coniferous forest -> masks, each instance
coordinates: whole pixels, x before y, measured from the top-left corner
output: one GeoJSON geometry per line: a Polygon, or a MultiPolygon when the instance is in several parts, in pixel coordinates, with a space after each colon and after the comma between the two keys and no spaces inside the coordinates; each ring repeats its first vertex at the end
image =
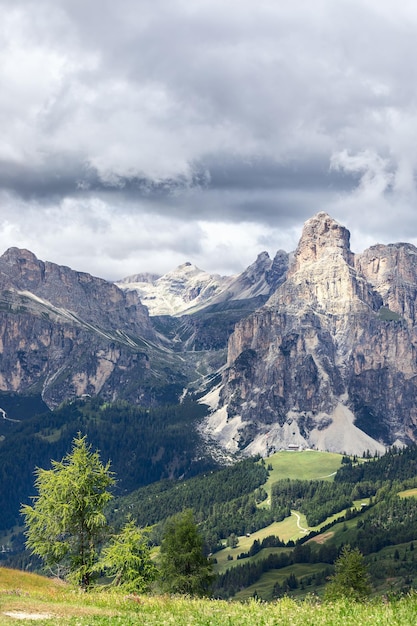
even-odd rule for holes
{"type": "Polygon", "coordinates": [[[49,468],[51,459],[61,458],[69,451],[72,439],[79,432],[86,435],[95,448],[99,450],[102,458],[111,461],[113,470],[117,474],[116,495],[127,493],[141,486],[160,480],[191,476],[217,466],[213,461],[205,457],[199,449],[199,439],[193,425],[205,414],[205,407],[189,399],[180,404],[143,408],[121,402],[112,404],[103,402],[100,398],[88,398],[64,404],[53,412],[46,409],[38,414],[30,415],[18,422],[10,423],[6,439],[0,441],[0,531],[19,523],[19,507],[33,492],[34,469],[38,467],[49,468]]]}

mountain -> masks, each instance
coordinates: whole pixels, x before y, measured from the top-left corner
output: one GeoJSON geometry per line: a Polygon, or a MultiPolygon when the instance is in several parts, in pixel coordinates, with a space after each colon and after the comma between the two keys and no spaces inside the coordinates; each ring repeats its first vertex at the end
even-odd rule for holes
{"type": "Polygon", "coordinates": [[[267,455],[278,449],[304,447],[352,453],[381,451],[388,445],[409,443],[417,439],[417,409],[415,401],[417,389],[417,336],[415,322],[415,305],[417,294],[417,249],[409,244],[377,245],[356,256],[350,250],[349,231],[323,212],[306,221],[300,241],[284,281],[262,307],[238,322],[228,344],[227,367],[222,376],[221,384],[204,398],[213,409],[203,428],[205,435],[228,450],[267,455]]]}
{"type": "Polygon", "coordinates": [[[282,281],[288,268],[288,254],[280,250],[272,261],[267,252],[262,252],[253,264],[237,276],[226,277],[205,272],[188,262],[160,277],[149,274],[139,274],[125,278],[116,282],[117,286],[128,292],[136,292],[144,305],[148,308],[150,316],[181,316],[185,314],[189,315],[225,302],[261,299],[266,300],[282,281]]]}
{"type": "Polygon", "coordinates": [[[187,261],[174,270],[162,276],[140,274],[124,278],[115,284],[125,291],[137,293],[143,304],[148,308],[150,316],[171,315],[178,315],[190,308],[202,305],[215,294],[221,291],[232,279],[216,275],[208,274],[187,261]]]}
{"type": "Polygon", "coordinates": [[[101,394],[110,399],[124,397],[136,403],[146,393],[145,388],[149,377],[149,354],[152,346],[160,351],[164,349],[150,322],[148,312],[134,292],[124,292],[110,282],[48,262],[39,261],[30,251],[11,248],[0,257],[0,391],[37,394],[52,408],[64,400],[81,396],[101,394]],[[136,389],[127,384],[134,376],[136,380],[136,389]]]}

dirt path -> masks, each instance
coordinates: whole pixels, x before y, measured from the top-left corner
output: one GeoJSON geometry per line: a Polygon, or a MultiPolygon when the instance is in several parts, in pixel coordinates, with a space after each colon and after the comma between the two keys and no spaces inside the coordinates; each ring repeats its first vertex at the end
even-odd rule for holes
{"type": "Polygon", "coordinates": [[[307,529],[301,526],[300,519],[301,519],[299,514],[297,512],[293,511],[291,511],[291,514],[295,516],[297,519],[297,526],[302,533],[308,533],[309,531],[309,529],[307,529]]]}
{"type": "Polygon", "coordinates": [[[33,620],[50,619],[54,616],[47,613],[31,613],[16,611],[9,611],[2,614],[15,619],[23,620],[27,619],[28,620],[33,620]]]}

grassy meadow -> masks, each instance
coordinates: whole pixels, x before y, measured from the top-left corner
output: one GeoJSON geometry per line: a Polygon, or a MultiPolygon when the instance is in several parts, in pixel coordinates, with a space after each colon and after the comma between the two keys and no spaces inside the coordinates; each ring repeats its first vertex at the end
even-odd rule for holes
{"type": "Polygon", "coordinates": [[[90,626],[133,625],[160,626],[166,625],[181,626],[344,626],[370,625],[387,626],[406,626],[415,624],[417,612],[417,595],[410,595],[399,600],[385,601],[381,599],[364,604],[341,601],[333,603],[323,603],[312,597],[300,602],[287,598],[271,603],[261,603],[252,599],[246,602],[233,602],[180,598],[172,598],[168,596],[127,596],[122,593],[95,590],[88,593],[83,593],[66,585],[43,577],[14,570],[0,568],[0,625],[23,624],[90,626]]]}
{"type": "Polygon", "coordinates": [[[263,486],[270,498],[272,484],[279,480],[288,478],[291,479],[310,480],[332,478],[341,465],[342,455],[335,453],[322,452],[310,450],[302,451],[280,451],[266,459],[268,466],[272,466],[267,482],[263,486]]]}

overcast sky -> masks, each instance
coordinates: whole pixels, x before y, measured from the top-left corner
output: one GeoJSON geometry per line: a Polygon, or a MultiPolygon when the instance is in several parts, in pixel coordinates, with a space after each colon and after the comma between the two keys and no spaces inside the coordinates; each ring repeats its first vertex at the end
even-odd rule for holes
{"type": "Polygon", "coordinates": [[[294,250],[304,221],[322,209],[350,229],[352,248],[356,253],[375,243],[407,241],[417,244],[416,193],[417,145],[417,3],[407,0],[155,0],[0,0],[0,253],[12,246],[31,249],[38,257],[113,280],[141,271],[163,273],[188,260],[208,271],[230,274],[240,272],[265,249],[273,256],[278,249],[294,250]]]}

